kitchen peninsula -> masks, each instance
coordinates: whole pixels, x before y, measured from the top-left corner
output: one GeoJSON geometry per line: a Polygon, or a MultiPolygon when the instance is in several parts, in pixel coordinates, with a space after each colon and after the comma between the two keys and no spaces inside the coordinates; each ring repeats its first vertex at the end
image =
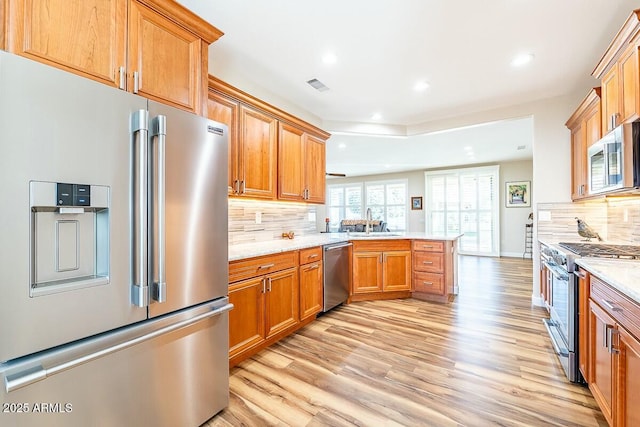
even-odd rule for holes
{"type": "Polygon", "coordinates": [[[351,270],[348,302],[378,299],[391,299],[412,297],[443,302],[450,300],[457,291],[457,240],[461,235],[436,236],[423,233],[346,233],[313,234],[287,239],[229,245],[229,300],[235,307],[230,314],[230,334],[229,365],[233,366],[314,320],[322,305],[323,270],[322,246],[343,242],[352,242],[349,252],[351,270]]]}

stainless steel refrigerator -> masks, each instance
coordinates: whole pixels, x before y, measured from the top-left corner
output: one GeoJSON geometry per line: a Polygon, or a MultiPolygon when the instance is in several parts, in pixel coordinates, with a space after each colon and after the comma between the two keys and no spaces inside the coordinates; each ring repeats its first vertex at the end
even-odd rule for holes
{"type": "Polygon", "coordinates": [[[226,406],[228,402],[228,290],[227,217],[227,127],[203,118],[0,50],[0,226],[0,426],[143,426],[198,426],[226,406]]]}

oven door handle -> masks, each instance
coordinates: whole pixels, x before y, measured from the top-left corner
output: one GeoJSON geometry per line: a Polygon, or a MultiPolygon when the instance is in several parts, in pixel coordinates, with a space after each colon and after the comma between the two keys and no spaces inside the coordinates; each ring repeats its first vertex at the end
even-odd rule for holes
{"type": "Polygon", "coordinates": [[[559,279],[559,280],[568,281],[569,275],[568,277],[568,272],[561,267],[554,263],[546,262],[544,264],[547,268],[554,276],[555,277],[559,279]]]}

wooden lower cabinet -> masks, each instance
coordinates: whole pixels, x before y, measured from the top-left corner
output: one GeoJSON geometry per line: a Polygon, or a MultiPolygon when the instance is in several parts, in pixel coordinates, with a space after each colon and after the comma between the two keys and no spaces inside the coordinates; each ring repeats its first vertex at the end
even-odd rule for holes
{"type": "Polygon", "coordinates": [[[590,365],[590,380],[589,387],[603,414],[611,426],[613,423],[613,402],[614,392],[613,388],[614,366],[612,354],[609,353],[608,343],[609,329],[615,328],[615,321],[602,309],[595,303],[591,300],[590,305],[590,349],[589,353],[590,365]]]}
{"type": "Polygon", "coordinates": [[[243,279],[229,284],[229,300],[234,306],[229,315],[229,362],[231,367],[300,327],[299,289],[298,252],[290,252],[271,256],[259,257],[254,259],[235,261],[230,264],[230,277],[243,279]],[[264,274],[258,274],[262,271],[268,271],[264,274]]]}
{"type": "Polygon", "coordinates": [[[627,427],[640,426],[640,341],[623,328],[618,329],[618,352],[616,386],[616,426],[623,426],[627,427]]]}
{"type": "Polygon", "coordinates": [[[590,287],[588,338],[588,359],[589,369],[586,377],[591,391],[609,425],[616,427],[623,426],[627,427],[640,425],[640,363],[640,320],[640,304],[628,298],[592,274],[589,275],[590,287]]]}
{"type": "Polygon", "coordinates": [[[433,301],[446,302],[454,292],[454,288],[457,283],[457,275],[456,270],[457,262],[457,256],[456,241],[424,240],[413,240],[412,245],[413,268],[412,275],[412,296],[415,298],[433,301]]]}
{"type": "Polygon", "coordinates": [[[300,319],[301,321],[314,316],[322,310],[323,304],[323,271],[322,248],[320,247],[300,251],[300,261],[301,265],[299,271],[300,276],[299,280],[300,284],[300,319]],[[309,260],[314,260],[316,261],[304,264],[302,263],[309,260]]]}
{"type": "Polygon", "coordinates": [[[371,240],[363,241],[357,240],[353,242],[352,268],[353,280],[352,289],[349,301],[358,301],[372,299],[381,299],[405,297],[410,296],[411,284],[411,260],[410,241],[400,240],[371,240]]]}

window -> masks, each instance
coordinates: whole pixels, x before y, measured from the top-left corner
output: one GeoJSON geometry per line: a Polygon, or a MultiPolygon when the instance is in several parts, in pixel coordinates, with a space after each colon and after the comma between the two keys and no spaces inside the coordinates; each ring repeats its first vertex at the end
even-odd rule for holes
{"type": "Polygon", "coordinates": [[[425,172],[425,220],[427,233],[438,235],[441,234],[464,233],[460,240],[459,253],[467,254],[499,256],[499,209],[498,196],[499,166],[486,167],[430,172],[425,172]]]}
{"type": "Polygon", "coordinates": [[[396,180],[392,181],[386,181],[329,185],[328,190],[329,199],[328,212],[330,220],[330,228],[338,231],[342,219],[364,219],[368,207],[372,212],[372,218],[386,222],[388,229],[395,231],[407,231],[407,215],[408,207],[407,180],[396,180]]]}

